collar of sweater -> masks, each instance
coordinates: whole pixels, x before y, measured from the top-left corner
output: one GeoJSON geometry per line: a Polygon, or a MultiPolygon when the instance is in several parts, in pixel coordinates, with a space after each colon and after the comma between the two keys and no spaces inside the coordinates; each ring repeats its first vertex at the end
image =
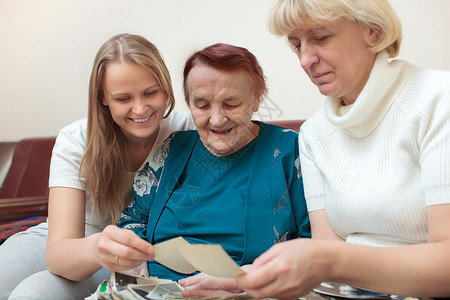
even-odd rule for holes
{"type": "Polygon", "coordinates": [[[325,112],[328,119],[332,124],[340,128],[355,137],[360,138],[369,135],[378,125],[387,113],[389,109],[399,96],[405,85],[408,79],[415,70],[414,66],[405,61],[399,60],[393,60],[389,62],[388,52],[384,51],[378,54],[368,80],[365,86],[356,100],[345,114],[338,113],[341,109],[341,98],[327,97],[325,103],[325,112]]]}

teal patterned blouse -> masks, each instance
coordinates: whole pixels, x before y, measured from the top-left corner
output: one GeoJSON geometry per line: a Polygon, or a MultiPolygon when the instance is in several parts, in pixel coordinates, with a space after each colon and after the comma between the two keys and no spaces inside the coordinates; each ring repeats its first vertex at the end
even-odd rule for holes
{"type": "MultiPolygon", "coordinates": [[[[135,178],[134,189],[134,200],[124,212],[118,226],[130,229],[153,244],[181,236],[191,243],[206,243],[221,244],[225,250],[239,265],[250,264],[254,259],[276,243],[299,237],[311,237],[299,161],[298,134],[293,131],[269,124],[254,122],[260,125],[259,135],[252,142],[233,154],[223,157],[214,156],[204,147],[196,131],[178,132],[172,135],[161,148],[161,159],[156,162],[148,162],[135,178]]],[[[149,261],[149,275],[168,279],[177,280],[191,275],[178,273],[167,268],[154,261],[149,261]]]]}

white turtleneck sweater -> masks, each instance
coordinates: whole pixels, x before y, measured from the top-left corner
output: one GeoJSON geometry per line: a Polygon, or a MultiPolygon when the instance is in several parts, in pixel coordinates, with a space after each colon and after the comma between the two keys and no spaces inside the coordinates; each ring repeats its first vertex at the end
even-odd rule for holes
{"type": "Polygon", "coordinates": [[[353,105],[342,108],[340,99],[327,97],[324,107],[302,125],[300,137],[301,163],[305,194],[309,211],[324,209],[334,230],[349,243],[379,246],[398,246],[426,242],[427,238],[426,206],[450,203],[450,72],[433,70],[419,69],[404,61],[394,60],[389,63],[387,53],[381,52],[378,56],[366,85],[353,105]]]}

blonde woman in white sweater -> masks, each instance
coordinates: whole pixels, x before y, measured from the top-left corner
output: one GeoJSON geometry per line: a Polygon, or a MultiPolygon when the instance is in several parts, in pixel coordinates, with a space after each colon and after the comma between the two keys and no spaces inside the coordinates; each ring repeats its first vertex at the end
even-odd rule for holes
{"type": "Polygon", "coordinates": [[[419,69],[404,61],[392,59],[398,54],[401,40],[401,27],[398,19],[387,0],[278,0],[271,14],[271,29],[275,34],[285,36],[297,54],[303,69],[322,94],[327,96],[325,106],[301,127],[300,143],[302,171],[313,240],[299,239],[276,245],[256,260],[251,271],[237,279],[240,286],[256,297],[294,298],[305,294],[324,281],[334,281],[380,292],[405,296],[428,297],[450,297],[450,72],[433,70],[419,69]]]}

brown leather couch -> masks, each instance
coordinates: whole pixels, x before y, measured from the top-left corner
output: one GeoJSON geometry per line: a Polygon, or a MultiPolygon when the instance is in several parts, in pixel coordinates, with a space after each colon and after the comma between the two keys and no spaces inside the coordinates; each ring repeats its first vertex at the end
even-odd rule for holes
{"type": "Polygon", "coordinates": [[[266,121],[266,123],[268,123],[276,125],[283,127],[288,128],[297,132],[299,132],[300,127],[303,123],[306,120],[282,120],[278,121],[266,121]]]}
{"type": "Polygon", "coordinates": [[[55,142],[55,137],[43,137],[41,138],[30,138],[19,141],[15,148],[12,160],[11,165],[5,178],[0,195],[0,224],[5,223],[12,222],[35,216],[46,216],[48,213],[48,183],[50,162],[52,150],[55,142]]]}

